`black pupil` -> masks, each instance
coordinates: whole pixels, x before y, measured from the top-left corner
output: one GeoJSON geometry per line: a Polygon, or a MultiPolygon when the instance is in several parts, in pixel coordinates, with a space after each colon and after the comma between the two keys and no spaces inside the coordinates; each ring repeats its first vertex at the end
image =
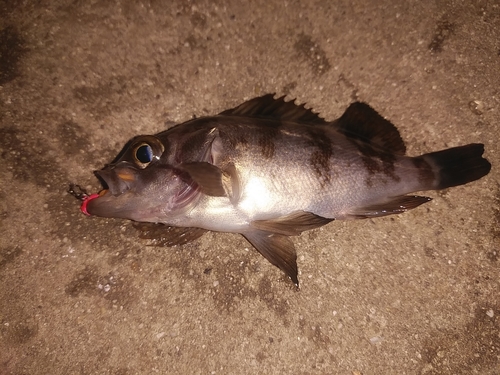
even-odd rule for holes
{"type": "Polygon", "coordinates": [[[136,153],[136,157],[139,162],[146,164],[151,162],[153,157],[153,154],[152,149],[149,145],[145,144],[137,148],[136,153]]]}

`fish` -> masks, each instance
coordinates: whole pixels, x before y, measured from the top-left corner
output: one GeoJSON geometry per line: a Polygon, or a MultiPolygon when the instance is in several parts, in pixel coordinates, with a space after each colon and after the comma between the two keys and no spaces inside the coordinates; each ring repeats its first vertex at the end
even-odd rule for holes
{"type": "Polygon", "coordinates": [[[240,233],[272,264],[279,268],[299,287],[297,253],[291,238],[336,220],[349,220],[371,218],[403,213],[430,201],[429,197],[411,194],[419,191],[438,190],[470,183],[487,175],[492,166],[483,156],[484,144],[474,143],[412,157],[406,155],[406,147],[396,127],[363,101],[350,104],[341,117],[333,121],[327,121],[312,110],[271,93],[247,101],[236,107],[212,116],[194,118],[154,135],[140,135],[131,139],[113,161],[95,174],[104,187],[99,193],[90,195],[82,202],[81,209],[85,214],[103,217],[128,219],[138,223],[155,223],[161,232],[164,244],[171,246],[192,242],[208,231],[240,233]]]}

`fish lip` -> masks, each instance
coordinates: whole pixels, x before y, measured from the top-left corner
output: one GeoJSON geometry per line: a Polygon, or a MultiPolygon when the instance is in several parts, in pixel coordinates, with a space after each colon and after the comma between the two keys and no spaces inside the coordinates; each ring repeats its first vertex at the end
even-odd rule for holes
{"type": "Polygon", "coordinates": [[[94,194],[88,199],[82,203],[81,210],[84,214],[91,216],[110,217],[115,217],[112,213],[114,211],[109,209],[115,204],[116,198],[111,193],[109,189],[102,189],[98,194],[94,194]]]}
{"type": "Polygon", "coordinates": [[[81,207],[81,211],[88,216],[94,216],[112,218],[119,218],[132,220],[136,220],[137,214],[142,212],[141,207],[134,204],[133,197],[134,193],[130,191],[126,191],[118,196],[114,196],[109,189],[103,189],[97,194],[93,194],[91,198],[84,202],[85,206],[81,207]]]}

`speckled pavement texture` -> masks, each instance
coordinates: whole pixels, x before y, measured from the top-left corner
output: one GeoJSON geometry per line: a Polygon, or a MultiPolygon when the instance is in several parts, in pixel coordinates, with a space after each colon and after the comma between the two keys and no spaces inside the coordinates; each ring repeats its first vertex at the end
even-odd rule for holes
{"type": "Polygon", "coordinates": [[[63,1],[0,1],[0,316],[0,374],[349,374],[500,374],[500,141],[500,5],[498,1],[263,1],[63,1]],[[472,142],[483,143],[493,168],[488,177],[464,186],[427,194],[435,200],[403,215],[350,222],[336,222],[297,237],[300,291],[238,235],[211,233],[190,244],[173,248],[149,247],[128,221],[82,216],[76,199],[65,192],[71,181],[96,192],[101,187],[92,172],[110,162],[128,139],[142,133],[154,133],[193,117],[217,113],[253,97],[271,92],[297,99],[331,120],[341,115],[352,100],[366,101],[399,128],[411,156],[472,142]]]}

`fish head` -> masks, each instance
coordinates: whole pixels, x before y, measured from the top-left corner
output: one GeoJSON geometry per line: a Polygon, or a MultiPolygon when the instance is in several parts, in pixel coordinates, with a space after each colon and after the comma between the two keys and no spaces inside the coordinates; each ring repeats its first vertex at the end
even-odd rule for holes
{"type": "Polygon", "coordinates": [[[128,219],[145,222],[161,222],[166,217],[171,217],[179,214],[186,210],[190,202],[196,197],[197,187],[183,176],[183,172],[168,163],[168,151],[166,145],[156,137],[147,135],[135,137],[127,144],[114,161],[95,173],[105,189],[85,204],[85,213],[96,216],[128,219]]]}

